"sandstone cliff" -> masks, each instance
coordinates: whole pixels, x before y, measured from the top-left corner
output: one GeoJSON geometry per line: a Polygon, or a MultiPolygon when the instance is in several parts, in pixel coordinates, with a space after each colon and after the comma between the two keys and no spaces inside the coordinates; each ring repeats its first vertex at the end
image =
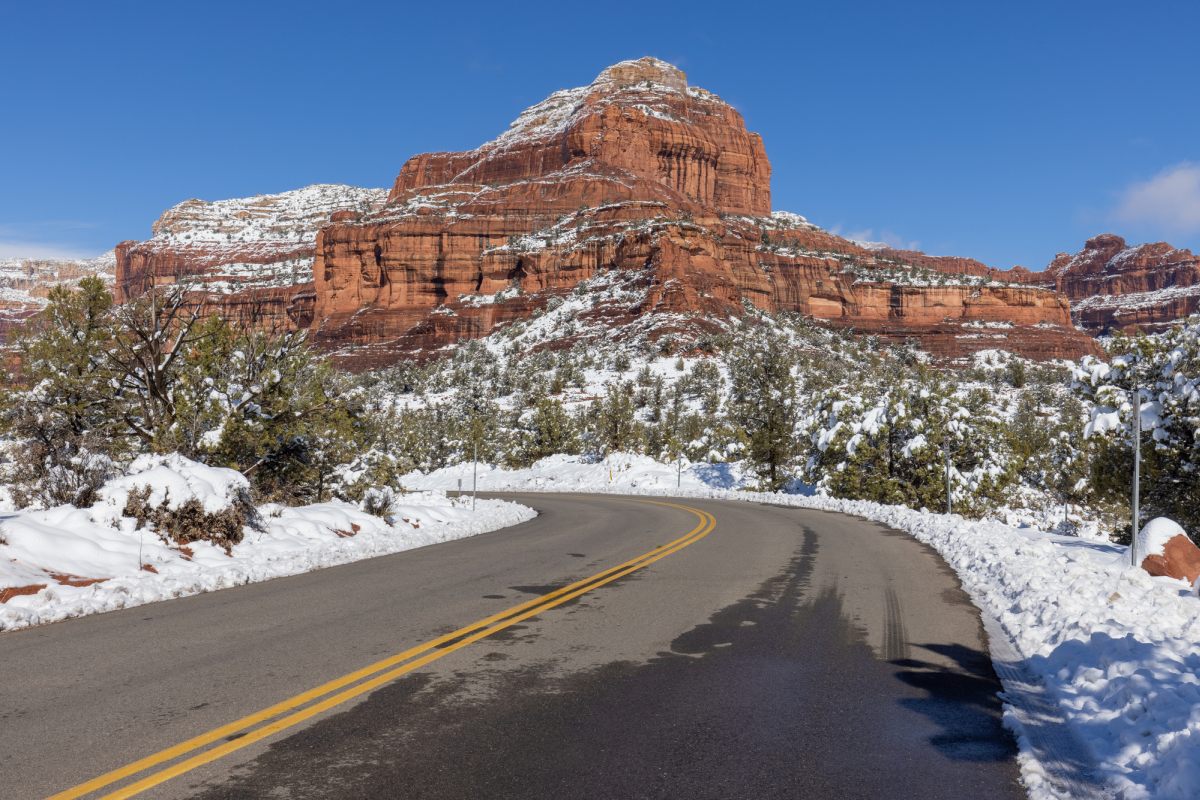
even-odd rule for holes
{"type": "Polygon", "coordinates": [[[770,168],[760,136],[746,130],[741,114],[715,95],[687,84],[684,74],[669,64],[649,58],[610,66],[589,86],[559,92],[524,112],[501,136],[470,152],[419,154],[403,165],[384,208],[363,214],[341,214],[318,235],[314,268],[316,302],[314,324],[319,341],[360,363],[376,363],[485,335],[580,287],[586,291],[615,272],[625,288],[615,299],[599,293],[585,319],[603,319],[611,335],[621,335],[625,325],[641,336],[712,329],[750,305],[771,312],[795,312],[895,341],[915,338],[939,355],[954,358],[980,349],[1006,347],[1036,358],[1079,356],[1096,346],[1072,327],[1064,297],[1028,283],[1027,272],[1005,273],[965,259],[943,259],[912,253],[870,250],[817,228],[796,215],[770,212],[770,168]]]}
{"type": "Polygon", "coordinates": [[[185,282],[197,298],[232,318],[254,315],[264,324],[312,329],[318,343],[355,365],[386,363],[411,354],[428,354],[460,339],[485,336],[509,324],[524,323],[570,294],[590,298],[572,331],[554,332],[564,344],[579,336],[678,337],[680,346],[754,307],[771,312],[792,312],[896,342],[914,339],[940,357],[956,358],[984,348],[1006,348],[1035,358],[1076,357],[1096,347],[1072,326],[1067,301],[1023,270],[998,271],[975,260],[861,246],[818,228],[797,215],[771,211],[769,162],[760,136],[747,130],[740,114],[714,94],[689,85],[680,69],[648,57],[609,67],[589,86],[560,91],[522,113],[500,136],[469,152],[417,154],[403,165],[390,192],[321,185],[283,194],[217,202],[187,201],[164,213],[147,242],[122,242],[117,249],[117,298],[126,301],[154,285],[185,282]]]}
{"type": "Polygon", "coordinates": [[[1076,254],[1060,253],[1040,276],[1042,283],[1066,295],[1071,301],[1072,312],[1077,326],[1094,333],[1105,333],[1120,329],[1140,328],[1151,332],[1200,311],[1200,258],[1186,249],[1178,249],[1162,242],[1128,246],[1124,239],[1113,234],[1102,234],[1087,241],[1083,249],[1076,254]]]}
{"type": "Polygon", "coordinates": [[[126,241],[116,246],[116,301],[125,302],[144,293],[149,286],[182,283],[191,288],[198,302],[204,301],[232,318],[256,315],[263,323],[289,329],[309,327],[314,300],[312,268],[316,232],[337,211],[363,212],[382,205],[386,190],[334,185],[315,185],[285,193],[211,202],[193,199],[182,202],[166,211],[153,226],[153,238],[142,242],[126,241]]]}

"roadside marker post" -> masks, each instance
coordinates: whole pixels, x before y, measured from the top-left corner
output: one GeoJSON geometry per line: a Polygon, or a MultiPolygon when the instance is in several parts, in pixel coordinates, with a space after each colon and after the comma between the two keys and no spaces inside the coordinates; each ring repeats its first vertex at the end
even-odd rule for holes
{"type": "Polygon", "coordinates": [[[952,494],[951,461],[948,431],[944,439],[945,444],[944,449],[945,480],[947,496],[946,501],[947,515],[953,514],[952,494]]]}
{"type": "Polygon", "coordinates": [[[1141,408],[1140,388],[1135,380],[1131,395],[1133,418],[1132,422],[1133,442],[1133,463],[1131,517],[1131,537],[1130,550],[1132,566],[1137,567],[1139,563],[1137,549],[1137,538],[1139,531],[1140,478],[1141,408]]]}

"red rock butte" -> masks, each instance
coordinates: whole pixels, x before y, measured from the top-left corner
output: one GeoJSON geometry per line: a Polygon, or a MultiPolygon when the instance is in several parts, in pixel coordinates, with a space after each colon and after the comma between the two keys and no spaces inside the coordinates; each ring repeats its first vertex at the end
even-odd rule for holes
{"type": "MultiPolygon", "coordinates": [[[[287,325],[311,328],[318,342],[353,365],[367,366],[432,352],[463,339],[485,336],[573,292],[592,296],[577,327],[611,336],[659,337],[712,331],[750,306],[769,312],[792,312],[894,342],[913,339],[939,357],[956,358],[984,349],[1007,349],[1035,359],[1070,358],[1098,351],[1095,343],[1072,325],[1068,300],[1024,270],[998,271],[970,259],[946,258],[855,243],[821,230],[797,215],[770,211],[770,166],[760,135],[747,131],[741,114],[714,94],[688,85],[683,71],[656,59],[645,58],[609,67],[589,86],[560,91],[522,113],[503,135],[469,152],[417,154],[404,164],[385,202],[359,197],[333,213],[312,242],[286,239],[273,253],[232,249],[240,263],[311,262],[311,272],[297,271],[295,280],[237,284],[216,301],[232,308],[259,295],[287,325]]],[[[222,274],[220,242],[182,258],[179,238],[159,245],[124,243],[118,248],[118,286],[125,299],[181,275],[222,274]]]]}
{"type": "Polygon", "coordinates": [[[1071,302],[1076,325],[1090,332],[1100,334],[1119,329],[1159,330],[1200,311],[1200,258],[1189,251],[1161,242],[1129,246],[1122,237],[1112,234],[1102,234],[1088,240],[1082,250],[1075,254],[1060,253],[1039,277],[1042,284],[1066,295],[1071,302]]]}

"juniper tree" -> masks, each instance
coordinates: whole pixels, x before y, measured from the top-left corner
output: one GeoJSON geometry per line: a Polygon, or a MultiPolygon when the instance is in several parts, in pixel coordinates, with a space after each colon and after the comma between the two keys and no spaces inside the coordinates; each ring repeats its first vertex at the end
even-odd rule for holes
{"type": "Polygon", "coordinates": [[[550,398],[542,398],[537,401],[533,411],[524,427],[524,443],[521,461],[525,464],[530,464],[542,458],[556,454],[573,454],[579,452],[579,439],[577,423],[565,410],[560,400],[550,398]]]}
{"type": "Polygon", "coordinates": [[[634,451],[642,440],[642,431],[636,419],[632,384],[627,382],[608,384],[604,398],[592,404],[590,426],[595,445],[600,453],[634,451]]]}
{"type": "Polygon", "coordinates": [[[17,383],[25,385],[25,391],[10,390],[0,414],[0,430],[21,443],[21,457],[14,459],[10,477],[15,489],[14,495],[19,504],[90,504],[98,487],[113,473],[112,456],[123,451],[125,442],[118,427],[113,424],[111,375],[104,357],[114,337],[111,315],[112,297],[99,277],[84,278],[76,289],[58,285],[49,292],[47,306],[18,342],[21,365],[17,383]]]}
{"type": "Polygon", "coordinates": [[[730,377],[729,418],[745,435],[748,455],[766,489],[777,490],[790,478],[788,473],[797,451],[796,426],[798,420],[797,385],[793,372],[795,357],[785,339],[763,329],[746,336],[726,354],[730,377]]]}

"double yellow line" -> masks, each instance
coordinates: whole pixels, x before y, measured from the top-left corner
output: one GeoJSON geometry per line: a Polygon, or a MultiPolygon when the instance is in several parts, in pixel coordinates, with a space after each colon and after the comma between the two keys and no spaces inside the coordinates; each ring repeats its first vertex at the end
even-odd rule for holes
{"type": "Polygon", "coordinates": [[[628,575],[680,550],[707,536],[715,527],[715,518],[707,512],[691,507],[668,502],[640,501],[682,510],[695,515],[699,521],[689,532],[669,543],[599,573],[480,620],[321,685],[276,704],[92,779],[52,796],[49,800],[72,800],[86,796],[158,767],[148,775],[103,795],[103,800],[128,798],[296,725],[323,712],[382,686],[408,673],[502,630],[628,575]]]}

